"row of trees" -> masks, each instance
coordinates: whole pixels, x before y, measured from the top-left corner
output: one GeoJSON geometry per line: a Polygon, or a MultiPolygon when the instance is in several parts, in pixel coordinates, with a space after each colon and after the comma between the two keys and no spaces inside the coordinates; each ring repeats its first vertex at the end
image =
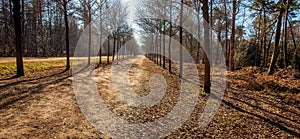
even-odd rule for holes
{"type": "MultiPolygon", "coordinates": [[[[210,93],[210,68],[212,64],[218,64],[221,60],[219,55],[215,56],[218,51],[223,51],[224,53],[226,64],[231,71],[239,67],[246,66],[258,66],[262,68],[268,67],[268,73],[273,74],[277,65],[283,68],[291,65],[299,69],[299,63],[300,59],[299,50],[300,22],[295,17],[300,3],[296,0],[289,0],[269,1],[253,0],[249,2],[218,0],[183,0],[179,1],[167,0],[163,1],[157,0],[144,0],[139,2],[138,15],[139,19],[137,23],[141,28],[141,35],[146,33],[151,35],[144,36],[144,41],[159,44],[160,45],[144,46],[150,48],[157,53],[147,56],[165,68],[169,65],[168,69],[172,73],[172,61],[164,56],[167,54],[171,57],[171,39],[178,40],[181,45],[179,52],[179,74],[182,78],[182,64],[184,58],[182,52],[183,47],[188,50],[196,62],[202,61],[205,65],[205,74],[204,91],[210,93]],[[165,38],[169,35],[169,41],[165,38]]],[[[48,56],[67,55],[67,69],[70,69],[69,57],[73,52],[77,41],[84,28],[88,31],[86,48],[88,51],[89,63],[90,65],[90,57],[96,55],[91,53],[93,45],[93,30],[96,30],[96,35],[100,41],[96,43],[101,45],[99,52],[95,53],[100,56],[100,63],[102,63],[101,58],[104,55],[108,56],[118,54],[118,51],[125,43],[133,38],[133,31],[131,26],[124,24],[128,12],[126,8],[122,6],[119,0],[41,0],[32,0],[24,1],[14,0],[5,1],[1,1],[0,28],[1,46],[0,51],[2,56],[8,56],[12,54],[17,53],[18,64],[21,68],[22,58],[22,53],[26,56],[48,56]],[[12,46],[16,44],[16,49],[12,46]]],[[[22,72],[18,73],[18,75],[22,75],[22,72]]]]}
{"type": "MultiPolygon", "coordinates": [[[[153,51],[157,54],[151,54],[147,56],[159,65],[165,68],[165,63],[169,62],[169,70],[171,73],[171,61],[165,58],[166,48],[169,47],[169,57],[171,57],[171,51],[169,46],[165,43],[165,35],[177,40],[192,54],[196,62],[203,61],[205,65],[205,79],[204,90],[209,93],[210,81],[210,67],[212,63],[218,64],[219,56],[214,56],[216,61],[209,61],[207,58],[214,54],[212,49],[217,49],[214,41],[218,41],[224,53],[228,70],[233,71],[237,68],[244,66],[257,66],[263,68],[268,68],[268,73],[273,75],[277,65],[283,68],[292,65],[294,68],[299,69],[299,62],[300,57],[299,48],[300,38],[299,40],[300,21],[296,21],[296,14],[299,9],[299,2],[295,0],[268,1],[254,0],[245,2],[233,0],[232,1],[220,0],[211,1],[204,0],[161,1],[157,0],[152,1],[142,1],[139,16],[148,18],[137,21],[141,28],[143,33],[157,34],[161,34],[161,39],[151,36],[145,37],[145,40],[151,40],[152,44],[158,43],[160,45],[154,45],[153,51]],[[186,21],[186,17],[193,18],[194,23],[198,24],[198,28],[195,33],[191,34],[191,30],[185,26],[186,21]],[[197,14],[195,16],[188,11],[182,6],[187,6],[194,9],[197,14]],[[150,13],[158,17],[166,16],[163,19],[156,19],[145,15],[150,13]],[[204,41],[202,45],[194,38],[203,38],[204,41]],[[200,22],[199,18],[204,20],[207,22],[200,22]],[[213,31],[211,33],[210,27],[213,31]]],[[[182,57],[180,59],[179,74],[181,77],[182,71],[182,57]]],[[[180,54],[183,52],[180,50],[180,54]]]]}
{"type": "MultiPolygon", "coordinates": [[[[44,1],[38,0],[22,0],[20,3],[20,9],[22,36],[22,43],[24,51],[24,56],[35,56],[33,57],[42,56],[60,56],[65,55],[67,49],[65,43],[66,38],[64,34],[66,34],[66,26],[64,17],[66,16],[69,17],[68,21],[70,40],[71,49],[75,47],[76,43],[76,39],[78,39],[80,32],[74,16],[68,9],[69,8],[68,3],[71,4],[71,2],[65,1],[60,1],[55,2],[51,0],[44,1]],[[65,13],[65,9],[67,10],[65,13]]],[[[1,9],[0,18],[1,22],[0,31],[1,42],[0,46],[1,56],[13,56],[14,54],[15,48],[13,47],[15,42],[14,37],[14,27],[12,26],[14,22],[12,8],[13,4],[11,0],[7,1],[2,0],[1,5],[1,9]]]]}
{"type": "MultiPolygon", "coordinates": [[[[172,60],[171,62],[172,55],[179,55],[179,76],[183,78],[183,64],[186,55],[183,54],[183,48],[190,50],[190,54],[195,58],[195,61],[199,62],[201,52],[205,66],[204,91],[210,94],[210,70],[211,62],[209,58],[211,57],[210,44],[213,44],[212,39],[210,39],[209,17],[208,10],[209,8],[208,1],[183,1],[179,2],[167,1],[162,1],[156,0],[154,1],[147,1],[143,2],[144,5],[142,9],[140,9],[140,17],[149,17],[147,18],[140,18],[138,23],[142,28],[144,33],[151,34],[162,34],[155,37],[151,35],[145,37],[145,40],[151,40],[151,42],[146,44],[152,48],[151,52],[155,53],[147,55],[150,59],[156,62],[156,63],[166,69],[166,60],[168,61],[169,68],[169,72],[172,72],[172,60]],[[179,50],[172,53],[173,45],[171,41],[172,38],[179,41],[180,45],[179,50]],[[166,35],[169,36],[168,51],[166,51],[166,35]],[[200,14],[200,6],[202,6],[203,18],[200,14]],[[203,38],[203,44],[200,44],[200,38],[203,38]],[[170,59],[165,59],[167,53],[169,58],[170,59]],[[194,11],[192,8],[196,9],[196,14],[194,11]],[[191,8],[188,8],[187,6],[193,7],[191,8]],[[200,20],[201,17],[204,20],[200,20]]],[[[144,50],[149,52],[149,48],[144,50]]]]}
{"type": "MultiPolygon", "coordinates": [[[[67,61],[66,70],[70,69],[70,61],[69,57],[74,54],[75,47],[80,36],[83,32],[88,33],[88,41],[87,45],[88,55],[86,55],[90,65],[90,60],[92,48],[101,46],[99,52],[97,51],[96,55],[100,55],[100,63],[102,63],[101,57],[113,55],[113,61],[119,48],[127,41],[133,38],[133,29],[127,24],[125,24],[127,9],[122,5],[120,0],[81,0],[77,1],[73,0],[23,0],[5,1],[1,1],[0,22],[0,34],[1,39],[0,50],[0,56],[17,56],[17,76],[23,76],[24,74],[22,56],[31,56],[35,57],[42,56],[67,56],[67,61]],[[92,38],[92,32],[96,32],[97,38],[92,38]],[[107,38],[103,39],[102,37],[106,32],[107,38]],[[98,41],[97,44],[92,44],[94,40],[98,41]],[[14,27],[10,24],[14,23],[14,27]],[[11,47],[15,45],[17,47],[11,47]]],[[[107,62],[109,63],[109,57],[107,62]]]]}

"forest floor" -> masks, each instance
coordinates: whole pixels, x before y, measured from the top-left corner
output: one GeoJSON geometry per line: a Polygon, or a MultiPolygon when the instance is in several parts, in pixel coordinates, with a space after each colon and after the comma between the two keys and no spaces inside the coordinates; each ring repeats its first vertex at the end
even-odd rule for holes
{"type": "MultiPolygon", "coordinates": [[[[234,72],[228,72],[226,80],[227,84],[226,92],[224,96],[220,107],[213,119],[206,127],[200,129],[198,123],[208,97],[206,93],[200,93],[197,104],[191,115],[185,123],[166,138],[300,138],[300,80],[296,78],[299,73],[290,68],[278,71],[272,76],[267,76],[266,72],[254,67],[248,67],[234,72]]],[[[72,84],[73,79],[71,71],[64,71],[64,67],[61,65],[44,71],[38,71],[32,76],[28,76],[15,79],[8,78],[4,75],[0,75],[0,138],[109,138],[109,136],[102,133],[95,128],[85,117],[81,111],[77,103],[72,84]]],[[[101,91],[101,97],[111,111],[117,115],[122,115],[122,118],[134,122],[141,122],[152,121],[163,116],[174,107],[175,102],[172,102],[178,98],[179,92],[180,80],[177,75],[171,74],[166,70],[144,57],[137,57],[136,61],[130,69],[129,74],[132,87],[138,95],[148,95],[144,92],[150,92],[149,83],[150,77],[155,74],[163,75],[168,85],[165,97],[169,99],[163,99],[159,104],[147,109],[133,109],[126,106],[114,92],[111,82],[111,66],[106,64],[101,65],[94,71],[99,91],[101,91]]],[[[203,65],[199,65],[199,71],[203,70],[203,65]]],[[[204,77],[202,72],[199,77],[204,77]]],[[[133,60],[129,59],[122,62],[133,60]]]]}

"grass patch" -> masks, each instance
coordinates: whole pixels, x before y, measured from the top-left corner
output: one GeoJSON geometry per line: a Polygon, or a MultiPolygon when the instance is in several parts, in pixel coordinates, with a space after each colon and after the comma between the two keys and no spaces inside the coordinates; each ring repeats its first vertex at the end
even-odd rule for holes
{"type": "MultiPolygon", "coordinates": [[[[24,71],[26,76],[29,76],[34,73],[39,72],[44,72],[51,69],[58,68],[62,68],[66,66],[66,60],[56,60],[54,61],[44,61],[28,62],[24,62],[24,71]]],[[[0,76],[3,77],[11,77],[15,75],[16,73],[16,63],[4,63],[0,64],[0,76]]]]}
{"type": "MultiPolygon", "coordinates": [[[[33,76],[37,73],[45,72],[49,72],[49,70],[54,69],[64,69],[66,66],[66,60],[46,60],[44,61],[25,61],[24,64],[24,68],[25,76],[28,77],[33,76]]],[[[17,70],[16,64],[15,62],[12,62],[8,63],[0,63],[0,78],[12,77],[13,76],[16,74],[16,68],[17,70]]],[[[75,61],[76,63],[74,64],[83,64],[81,63],[87,64],[87,57],[86,59],[76,60],[75,61]]],[[[91,64],[98,64],[99,60],[100,59],[96,57],[92,57],[91,60],[91,64]]],[[[103,64],[107,63],[107,57],[105,56],[106,57],[102,57],[102,60],[103,64]]],[[[71,59],[70,60],[71,68],[74,60],[72,59],[71,59]]],[[[112,63],[112,57],[110,57],[110,63],[112,63]]],[[[6,58],[1,58],[2,60],[6,58]]]]}

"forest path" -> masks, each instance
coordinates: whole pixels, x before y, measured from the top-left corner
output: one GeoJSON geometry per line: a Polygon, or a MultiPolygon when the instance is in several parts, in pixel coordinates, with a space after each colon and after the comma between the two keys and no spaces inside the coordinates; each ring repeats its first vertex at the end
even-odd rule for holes
{"type": "MultiPolygon", "coordinates": [[[[86,138],[95,138],[93,137],[107,138],[107,136],[101,133],[86,120],[77,103],[72,85],[73,78],[70,72],[60,72],[64,69],[54,69],[39,77],[29,78],[24,77],[18,79],[4,80],[0,80],[0,137],[9,138],[65,138],[69,137],[86,138]]],[[[228,86],[222,103],[218,111],[213,119],[207,127],[200,129],[198,123],[208,97],[206,94],[200,94],[197,104],[189,119],[178,129],[171,134],[169,138],[179,137],[184,138],[188,137],[195,138],[207,137],[226,138],[238,137],[243,138],[265,138],[280,137],[284,138],[299,137],[300,131],[300,107],[298,101],[294,101],[293,98],[282,97],[270,94],[270,90],[266,87],[262,88],[253,86],[255,80],[261,80],[257,75],[249,74],[244,71],[229,74],[227,81],[228,86]]],[[[109,109],[115,114],[129,121],[138,122],[152,121],[164,116],[171,111],[179,95],[180,80],[177,75],[169,74],[167,70],[160,67],[145,57],[137,57],[129,72],[130,85],[137,94],[142,96],[147,95],[150,91],[149,84],[149,80],[152,75],[157,74],[163,75],[166,80],[168,86],[166,94],[160,103],[148,109],[138,109],[128,106],[113,92],[111,76],[111,65],[101,65],[95,72],[95,80],[101,93],[101,97],[109,109]]],[[[294,87],[296,91],[300,88],[295,83],[294,87]]],[[[132,58],[121,62],[131,62],[132,58]]],[[[266,82],[261,84],[271,84],[266,82]]]]}

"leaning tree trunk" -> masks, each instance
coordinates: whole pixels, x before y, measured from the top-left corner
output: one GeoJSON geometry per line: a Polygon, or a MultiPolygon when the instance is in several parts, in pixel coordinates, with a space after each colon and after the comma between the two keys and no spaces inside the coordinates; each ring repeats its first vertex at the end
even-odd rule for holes
{"type": "Polygon", "coordinates": [[[289,20],[289,24],[291,28],[291,33],[293,42],[294,48],[293,60],[291,61],[293,61],[293,65],[296,70],[297,67],[297,63],[296,59],[297,55],[297,47],[295,38],[293,30],[292,25],[289,20]]]}
{"type": "Polygon", "coordinates": [[[13,0],[13,12],[14,24],[15,34],[16,52],[16,56],[17,68],[17,72],[16,77],[19,77],[24,76],[23,60],[22,51],[22,38],[21,33],[22,35],[22,31],[21,26],[22,28],[21,21],[20,5],[20,1],[18,0],[13,0]]]}
{"type": "Polygon", "coordinates": [[[275,38],[274,50],[272,56],[271,63],[268,70],[268,74],[271,75],[274,73],[275,65],[277,61],[278,53],[279,48],[278,50],[278,48],[280,37],[281,32],[282,16],[284,12],[284,9],[282,8],[281,7],[280,12],[277,19],[277,25],[276,29],[275,38]]]}

